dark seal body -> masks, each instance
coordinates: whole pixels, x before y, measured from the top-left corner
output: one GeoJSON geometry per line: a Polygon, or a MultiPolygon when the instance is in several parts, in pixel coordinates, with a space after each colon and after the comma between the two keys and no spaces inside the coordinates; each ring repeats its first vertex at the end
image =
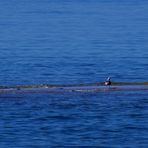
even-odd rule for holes
{"type": "Polygon", "coordinates": [[[105,82],[104,84],[107,85],[111,85],[111,81],[109,76],[108,78],[105,82]]]}

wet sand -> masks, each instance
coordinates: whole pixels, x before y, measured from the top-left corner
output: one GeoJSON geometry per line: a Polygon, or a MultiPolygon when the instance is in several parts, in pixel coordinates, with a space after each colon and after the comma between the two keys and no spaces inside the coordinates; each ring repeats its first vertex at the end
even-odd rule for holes
{"type": "Polygon", "coordinates": [[[76,86],[63,86],[65,85],[53,86],[46,85],[40,86],[24,86],[8,87],[4,87],[0,89],[0,93],[40,93],[44,92],[51,93],[55,93],[72,92],[98,92],[115,91],[138,91],[143,90],[148,91],[148,85],[129,85],[123,84],[121,85],[113,85],[109,86],[99,85],[76,86]]]}

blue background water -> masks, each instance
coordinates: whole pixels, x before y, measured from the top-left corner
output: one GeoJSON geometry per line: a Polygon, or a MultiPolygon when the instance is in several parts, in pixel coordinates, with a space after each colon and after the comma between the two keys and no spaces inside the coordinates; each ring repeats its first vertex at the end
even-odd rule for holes
{"type": "Polygon", "coordinates": [[[25,84],[58,83],[79,83],[103,81],[108,76],[114,77],[114,81],[146,81],[147,77],[148,37],[148,19],[147,15],[148,11],[147,7],[148,1],[132,0],[127,1],[105,0],[106,1],[88,0],[84,1],[78,0],[74,1],[70,0],[65,0],[61,1],[57,0],[20,0],[22,1],[13,0],[11,1],[0,1],[0,53],[1,51],[0,58],[0,85],[21,85],[25,84]]]}
{"type": "Polygon", "coordinates": [[[92,148],[96,146],[97,147],[114,148],[118,147],[139,148],[147,148],[148,144],[148,111],[147,109],[148,105],[147,92],[142,91],[138,92],[110,92],[86,94],[76,94],[74,93],[68,94],[9,94],[1,95],[0,100],[0,143],[2,148],[19,147],[23,148],[48,147],[70,147],[87,146],[92,148]]]}
{"type": "MultiPolygon", "coordinates": [[[[136,82],[147,81],[148,49],[148,7],[147,9],[148,2],[144,0],[119,0],[121,1],[113,0],[74,0],[34,0],[19,0],[4,1],[0,0],[0,85],[11,85],[50,84],[68,84],[87,83],[104,81],[106,77],[111,76],[114,81],[134,81],[136,82]]],[[[0,141],[1,147],[38,147],[49,147],[52,145],[65,146],[63,145],[79,146],[83,145],[87,146],[124,147],[147,147],[148,115],[146,108],[147,103],[147,92],[113,92],[111,93],[89,94],[4,94],[0,94],[0,114],[1,118],[0,123],[0,141]]]]}

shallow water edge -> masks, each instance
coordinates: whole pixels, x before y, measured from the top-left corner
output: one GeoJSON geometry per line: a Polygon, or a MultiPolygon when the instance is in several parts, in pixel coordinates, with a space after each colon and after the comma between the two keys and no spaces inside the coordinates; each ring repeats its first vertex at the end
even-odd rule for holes
{"type": "Polygon", "coordinates": [[[28,92],[41,93],[43,92],[54,93],[73,92],[94,92],[111,91],[132,91],[143,90],[147,91],[148,89],[148,84],[147,82],[141,83],[130,83],[126,82],[126,83],[119,82],[115,82],[110,86],[104,86],[104,84],[102,83],[86,84],[68,85],[40,85],[22,86],[1,86],[0,89],[0,93],[8,93],[15,92],[15,93],[19,92],[19,93],[24,92],[28,92]]]}

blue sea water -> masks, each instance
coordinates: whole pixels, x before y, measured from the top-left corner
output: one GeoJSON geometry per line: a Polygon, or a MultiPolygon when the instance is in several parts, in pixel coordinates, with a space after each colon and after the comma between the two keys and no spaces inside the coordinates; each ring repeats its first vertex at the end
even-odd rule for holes
{"type": "MultiPolygon", "coordinates": [[[[25,0],[17,1],[19,0],[0,1],[0,86],[30,85],[47,84],[68,84],[91,83],[104,81],[110,75],[114,81],[131,82],[147,82],[148,52],[148,2],[144,0],[83,0],[25,0]]],[[[130,92],[113,92],[77,94],[73,93],[69,94],[51,94],[45,93],[31,94],[0,94],[0,147],[51,147],[55,146],[60,147],[84,146],[111,147],[138,147],[148,147],[148,112],[146,106],[148,106],[147,91],[138,91],[130,92]]]]}
{"type": "Polygon", "coordinates": [[[126,148],[147,148],[148,144],[148,137],[147,133],[148,129],[148,112],[147,107],[148,101],[147,96],[147,92],[143,91],[138,92],[109,92],[82,94],[84,93],[78,94],[74,93],[64,94],[50,94],[46,93],[42,94],[5,94],[1,95],[0,100],[0,144],[2,148],[8,148],[10,147],[15,148],[56,147],[68,147],[77,148],[81,147],[100,148],[100,147],[111,148],[121,147],[126,148]]]}

